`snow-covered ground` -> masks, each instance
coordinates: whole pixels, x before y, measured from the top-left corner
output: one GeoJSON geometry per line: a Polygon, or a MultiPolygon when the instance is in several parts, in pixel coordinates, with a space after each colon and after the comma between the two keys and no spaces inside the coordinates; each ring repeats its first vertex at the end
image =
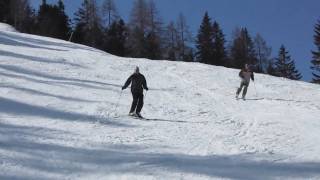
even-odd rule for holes
{"type": "Polygon", "coordinates": [[[239,85],[238,70],[209,66],[203,64],[163,61],[152,61],[144,59],[120,58],[92,48],[59,40],[14,32],[1,23],[0,28],[0,179],[131,179],[243,179],[320,179],[320,86],[302,82],[256,74],[256,81],[250,85],[246,101],[234,99],[236,89],[239,85]],[[121,87],[136,65],[146,77],[150,89],[145,95],[145,104],[142,114],[150,120],[140,120],[127,117],[131,102],[130,89],[125,90],[121,95],[121,87]]]}
{"type": "Polygon", "coordinates": [[[13,27],[7,24],[3,23],[0,22],[0,31],[5,31],[9,32],[7,31],[12,32],[17,32],[17,30],[13,27]]]}

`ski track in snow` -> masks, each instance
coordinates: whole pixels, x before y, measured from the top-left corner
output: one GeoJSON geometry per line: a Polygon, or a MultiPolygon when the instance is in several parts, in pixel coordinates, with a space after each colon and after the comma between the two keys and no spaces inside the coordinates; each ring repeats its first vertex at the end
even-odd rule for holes
{"type": "Polygon", "coordinates": [[[237,70],[192,63],[149,60],[117,57],[89,47],[49,38],[19,33],[0,23],[0,179],[161,179],[320,179],[320,139],[319,134],[320,86],[302,82],[256,74],[256,82],[250,82],[246,101],[235,99],[235,92],[240,82],[237,70]],[[121,91],[121,87],[137,64],[148,81],[149,91],[145,93],[145,104],[142,114],[148,119],[136,119],[127,116],[132,100],[130,90],[121,91]]]}

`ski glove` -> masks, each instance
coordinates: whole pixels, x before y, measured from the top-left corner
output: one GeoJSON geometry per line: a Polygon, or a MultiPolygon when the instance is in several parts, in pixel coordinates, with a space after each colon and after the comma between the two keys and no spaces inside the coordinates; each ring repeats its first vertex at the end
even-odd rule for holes
{"type": "Polygon", "coordinates": [[[122,87],[122,90],[126,89],[124,88],[126,87],[122,87]]]}
{"type": "Polygon", "coordinates": [[[146,89],[145,87],[146,91],[150,90],[146,87],[146,89]]]}

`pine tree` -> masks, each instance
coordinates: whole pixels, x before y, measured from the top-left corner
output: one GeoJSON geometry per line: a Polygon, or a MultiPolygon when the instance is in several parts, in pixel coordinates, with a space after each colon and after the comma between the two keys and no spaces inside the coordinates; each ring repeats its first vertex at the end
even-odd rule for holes
{"type": "Polygon", "coordinates": [[[212,25],[211,20],[207,12],[206,12],[204,16],[198,32],[196,43],[197,52],[196,53],[196,57],[198,62],[209,64],[214,64],[213,61],[214,60],[213,53],[214,48],[213,37],[213,33],[211,23],[212,25]]]}
{"type": "Polygon", "coordinates": [[[43,0],[41,6],[40,6],[37,18],[38,18],[37,22],[37,34],[44,36],[48,36],[67,40],[68,36],[68,34],[70,31],[69,19],[67,15],[65,14],[64,5],[62,1],[63,0],[59,0],[57,5],[50,5],[46,3],[46,0],[43,0]]]}
{"type": "Polygon", "coordinates": [[[55,29],[56,27],[57,26],[51,27],[52,18],[51,16],[52,12],[52,8],[51,6],[47,4],[46,0],[42,0],[42,3],[39,8],[37,19],[37,34],[44,36],[49,36],[54,37],[54,35],[52,32],[54,27],[55,29]]]}
{"type": "Polygon", "coordinates": [[[185,57],[183,58],[185,62],[193,62],[195,58],[194,52],[193,48],[187,47],[186,52],[187,53],[183,56],[185,57]]]}
{"type": "Polygon", "coordinates": [[[221,28],[220,28],[219,24],[215,21],[213,24],[212,30],[213,32],[213,64],[215,65],[222,66],[226,65],[226,57],[225,40],[224,35],[221,28]]]}
{"type": "Polygon", "coordinates": [[[111,25],[107,30],[106,35],[106,39],[104,43],[104,48],[102,49],[112,54],[120,56],[125,56],[127,52],[126,48],[127,34],[127,29],[125,24],[123,20],[121,19],[118,21],[113,21],[113,23],[111,25]]]}
{"type": "Polygon", "coordinates": [[[103,33],[101,19],[98,12],[98,7],[95,0],[84,0],[81,7],[78,10],[75,14],[75,22],[76,24],[72,41],[75,42],[83,44],[102,49],[103,43],[103,37],[102,39],[103,33]]]}
{"type": "Polygon", "coordinates": [[[270,59],[268,62],[267,68],[266,69],[266,73],[273,76],[277,76],[276,68],[275,67],[275,63],[273,59],[270,59]]]}
{"type": "Polygon", "coordinates": [[[232,66],[239,69],[243,68],[245,64],[255,64],[257,60],[252,39],[249,34],[246,28],[241,28],[243,29],[237,29],[234,33],[234,39],[231,48],[230,53],[232,66]]]}
{"type": "Polygon", "coordinates": [[[36,33],[37,23],[37,16],[34,9],[31,8],[29,4],[26,8],[25,6],[25,15],[21,24],[21,28],[20,30],[21,32],[34,34],[36,33]]]}
{"type": "Polygon", "coordinates": [[[58,13],[57,17],[58,31],[60,32],[56,33],[59,35],[56,37],[62,39],[67,40],[68,38],[68,36],[71,30],[70,24],[70,20],[68,16],[67,16],[65,12],[65,8],[64,4],[62,0],[59,0],[58,3],[58,13]]]}
{"type": "Polygon", "coordinates": [[[0,22],[9,23],[10,23],[11,18],[10,17],[10,0],[1,0],[0,3],[0,22]]]}
{"type": "Polygon", "coordinates": [[[302,77],[300,73],[296,69],[294,60],[292,60],[290,56],[288,51],[286,51],[286,49],[284,45],[283,44],[280,48],[278,58],[276,58],[275,66],[276,74],[277,76],[286,78],[294,80],[300,80],[302,77]]]}
{"type": "Polygon", "coordinates": [[[313,76],[312,82],[315,83],[320,84],[320,19],[317,24],[315,26],[314,44],[316,45],[316,49],[317,50],[313,51],[312,50],[313,58],[311,62],[312,64],[311,68],[313,76]]]}
{"type": "Polygon", "coordinates": [[[88,5],[88,1],[84,0],[81,6],[75,14],[74,13],[75,19],[74,17],[75,26],[74,30],[73,35],[70,40],[77,43],[85,43],[85,36],[84,38],[86,31],[89,17],[88,19],[88,15],[89,16],[86,10],[86,8],[88,5]]]}

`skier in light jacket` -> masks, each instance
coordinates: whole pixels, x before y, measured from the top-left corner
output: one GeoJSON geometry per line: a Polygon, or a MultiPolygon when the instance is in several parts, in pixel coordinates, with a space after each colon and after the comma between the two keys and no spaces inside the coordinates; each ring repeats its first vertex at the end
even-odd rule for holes
{"type": "Polygon", "coordinates": [[[245,98],[250,81],[251,78],[254,82],[254,75],[252,71],[250,69],[248,65],[249,64],[245,64],[245,67],[239,72],[239,76],[241,79],[240,87],[237,90],[236,94],[236,98],[238,98],[241,91],[243,87],[244,87],[242,95],[242,99],[246,100],[245,99],[245,98]]]}

